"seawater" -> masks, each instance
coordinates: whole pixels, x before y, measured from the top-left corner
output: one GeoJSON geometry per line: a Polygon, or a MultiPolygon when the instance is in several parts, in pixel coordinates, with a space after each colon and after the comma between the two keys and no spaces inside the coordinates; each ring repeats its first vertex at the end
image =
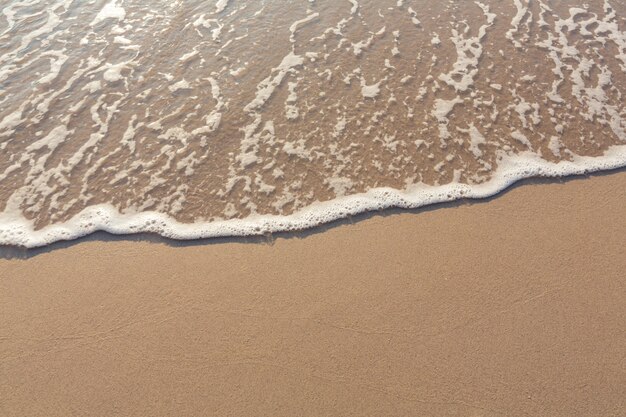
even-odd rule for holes
{"type": "Polygon", "coordinates": [[[33,247],[102,230],[114,233],[153,232],[176,239],[257,234],[306,228],[364,211],[392,207],[415,207],[462,198],[479,198],[493,195],[519,179],[537,176],[561,176],[626,166],[626,3],[621,0],[532,0],[448,0],[197,0],[92,0],[5,0],[0,2],[0,244],[33,247]]]}

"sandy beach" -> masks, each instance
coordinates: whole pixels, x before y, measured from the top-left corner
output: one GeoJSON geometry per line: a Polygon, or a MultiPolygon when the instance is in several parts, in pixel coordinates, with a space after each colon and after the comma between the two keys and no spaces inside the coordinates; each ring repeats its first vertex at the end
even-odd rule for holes
{"type": "Polygon", "coordinates": [[[225,416],[617,416],[626,414],[626,337],[622,329],[626,319],[626,216],[626,171],[588,178],[519,186],[490,201],[443,206],[404,214],[378,215],[293,236],[283,236],[264,242],[243,240],[189,243],[93,238],[34,252],[4,249],[0,266],[0,399],[0,414],[10,416],[216,415],[225,416]]]}
{"type": "Polygon", "coordinates": [[[497,0],[461,1],[405,0],[96,0],[12,1],[0,2],[0,417],[225,416],[589,417],[626,417],[626,48],[626,0],[497,0]]]}

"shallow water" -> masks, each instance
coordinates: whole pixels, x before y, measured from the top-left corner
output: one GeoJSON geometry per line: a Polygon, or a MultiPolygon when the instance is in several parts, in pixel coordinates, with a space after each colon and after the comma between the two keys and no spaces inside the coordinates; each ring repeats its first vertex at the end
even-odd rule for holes
{"type": "Polygon", "coordinates": [[[153,231],[176,238],[253,233],[307,227],[351,213],[390,206],[413,207],[438,201],[491,195],[518,179],[535,175],[563,175],[626,165],[626,111],[622,94],[626,93],[626,3],[618,0],[565,1],[517,0],[490,1],[362,0],[72,1],[0,1],[0,244],[40,245],[102,229],[118,233],[153,231]]]}

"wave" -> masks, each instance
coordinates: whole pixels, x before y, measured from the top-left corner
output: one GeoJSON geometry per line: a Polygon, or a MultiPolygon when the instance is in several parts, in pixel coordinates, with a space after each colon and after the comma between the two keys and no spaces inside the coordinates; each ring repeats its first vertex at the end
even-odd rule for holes
{"type": "Polygon", "coordinates": [[[206,222],[182,223],[165,214],[151,211],[135,213],[120,213],[111,205],[99,205],[88,207],[66,222],[53,224],[35,231],[33,221],[26,220],[21,213],[4,211],[0,216],[0,244],[30,248],[45,246],[58,241],[72,240],[100,231],[118,235],[145,233],[155,233],[165,238],[177,240],[190,240],[223,237],[238,237],[304,230],[362,213],[393,208],[414,209],[435,204],[465,199],[482,199],[494,196],[520,180],[539,177],[561,177],[586,174],[626,167],[626,145],[612,146],[602,157],[574,156],[571,161],[549,162],[530,152],[514,155],[500,155],[499,167],[488,182],[478,185],[471,185],[455,183],[439,186],[416,184],[404,190],[388,188],[376,188],[364,193],[337,198],[329,201],[315,203],[292,214],[284,216],[270,215],[256,215],[245,218],[206,222]]]}

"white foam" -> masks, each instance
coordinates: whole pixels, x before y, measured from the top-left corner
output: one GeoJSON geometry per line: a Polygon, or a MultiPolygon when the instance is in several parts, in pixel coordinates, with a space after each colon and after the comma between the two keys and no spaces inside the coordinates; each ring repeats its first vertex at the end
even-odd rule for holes
{"type": "Polygon", "coordinates": [[[353,15],[357,13],[359,7],[359,3],[355,0],[348,0],[351,4],[352,6],[350,12],[351,15],[353,15]]]}
{"type": "Polygon", "coordinates": [[[411,17],[412,23],[417,26],[420,26],[421,24],[420,20],[417,17],[417,12],[415,11],[410,7],[407,9],[411,17]]]}
{"type": "Polygon", "coordinates": [[[180,90],[185,90],[191,88],[189,82],[184,79],[181,80],[169,86],[169,90],[174,93],[180,90]]]}
{"type": "Polygon", "coordinates": [[[216,4],[216,13],[220,13],[225,10],[228,5],[229,1],[230,0],[218,0],[216,4]]]}
{"type": "Polygon", "coordinates": [[[532,149],[532,144],[524,134],[518,130],[514,130],[511,134],[511,137],[516,140],[530,149],[532,149]]]}
{"type": "Polygon", "coordinates": [[[91,21],[91,26],[94,26],[103,21],[110,18],[115,19],[122,21],[125,19],[126,15],[125,9],[122,7],[117,5],[117,0],[113,0],[105,5],[96,16],[92,22],[91,21]]]}
{"type": "Polygon", "coordinates": [[[273,76],[271,75],[265,79],[258,85],[255,99],[250,102],[244,109],[247,112],[252,112],[263,106],[273,94],[275,89],[281,84],[286,74],[294,68],[303,64],[304,58],[291,52],[291,53],[284,57],[280,65],[272,71],[277,73],[273,76]]]}
{"type": "Polygon", "coordinates": [[[431,113],[433,117],[437,120],[439,128],[439,136],[442,141],[447,139],[450,137],[450,133],[448,129],[448,123],[449,121],[448,116],[452,111],[457,104],[462,104],[463,100],[457,96],[456,98],[451,100],[437,99],[435,100],[433,109],[431,113]]]}
{"type": "Polygon", "coordinates": [[[361,92],[363,97],[366,98],[376,98],[380,92],[380,86],[381,82],[376,83],[371,85],[367,85],[364,80],[362,80],[361,85],[361,92]]]}
{"type": "Polygon", "coordinates": [[[469,149],[474,155],[477,159],[483,157],[483,152],[479,147],[487,143],[486,139],[474,124],[472,123],[467,130],[468,131],[462,130],[462,131],[469,134],[470,138],[470,142],[469,149]]]}
{"type": "Polygon", "coordinates": [[[548,147],[550,150],[554,155],[554,156],[559,157],[561,156],[561,152],[562,145],[558,136],[552,136],[549,142],[548,147]]]}
{"type": "Polygon", "coordinates": [[[295,34],[300,26],[302,26],[314,20],[319,17],[319,13],[313,13],[300,20],[294,22],[289,28],[291,33],[290,38],[290,40],[293,44],[295,41],[295,34]]]}
{"type": "Polygon", "coordinates": [[[121,73],[122,69],[124,69],[125,65],[123,64],[118,64],[114,65],[111,65],[103,74],[103,76],[104,80],[110,83],[114,83],[122,79],[123,77],[121,73]]]}
{"type": "Polygon", "coordinates": [[[482,41],[486,34],[489,27],[493,25],[496,15],[489,12],[489,7],[477,2],[482,9],[487,19],[487,23],[480,27],[478,34],[474,37],[466,37],[464,33],[460,33],[455,29],[451,30],[453,35],[451,39],[455,45],[457,53],[457,60],[454,64],[452,70],[446,74],[441,74],[438,78],[459,92],[465,92],[473,85],[474,79],[478,72],[478,66],[483,50],[482,41]]]}
{"type": "Polygon", "coordinates": [[[511,29],[505,34],[506,38],[510,40],[514,44],[516,48],[521,48],[522,44],[513,37],[518,32],[520,23],[528,11],[528,0],[525,0],[525,3],[519,0],[513,0],[515,6],[517,10],[516,14],[513,18],[511,22],[511,29]]]}
{"type": "MultiPolygon", "coordinates": [[[[499,166],[491,180],[483,184],[471,185],[455,183],[438,186],[429,186],[419,183],[402,190],[387,188],[376,188],[365,193],[337,198],[328,202],[316,203],[287,216],[253,215],[246,218],[210,222],[180,223],[165,214],[156,212],[120,213],[110,205],[101,205],[88,207],[66,222],[50,225],[36,231],[32,222],[26,219],[16,210],[0,213],[0,245],[14,245],[32,248],[47,245],[57,241],[75,239],[97,231],[104,231],[114,234],[155,233],[167,238],[182,240],[231,236],[247,236],[306,229],[364,212],[395,207],[402,208],[414,208],[466,198],[477,199],[493,196],[521,179],[535,177],[557,177],[586,174],[597,171],[614,169],[626,166],[626,145],[612,147],[601,157],[586,157],[574,156],[572,161],[553,163],[541,159],[537,154],[526,152],[516,155],[500,155],[499,166]]],[[[350,185],[343,181],[344,186],[350,185]]]]}
{"type": "Polygon", "coordinates": [[[69,58],[65,53],[64,49],[63,52],[59,51],[50,51],[43,54],[41,56],[50,57],[56,57],[56,59],[51,59],[50,69],[50,73],[40,78],[39,83],[42,84],[50,83],[57,78],[59,74],[62,67],[69,58]]]}
{"type": "MultiPolygon", "coordinates": [[[[8,136],[14,132],[14,128],[18,126],[19,124],[23,122],[22,113],[22,108],[9,114],[0,120],[0,133],[5,132],[8,136]]],[[[3,136],[5,135],[0,135],[0,137],[3,136]]]]}

